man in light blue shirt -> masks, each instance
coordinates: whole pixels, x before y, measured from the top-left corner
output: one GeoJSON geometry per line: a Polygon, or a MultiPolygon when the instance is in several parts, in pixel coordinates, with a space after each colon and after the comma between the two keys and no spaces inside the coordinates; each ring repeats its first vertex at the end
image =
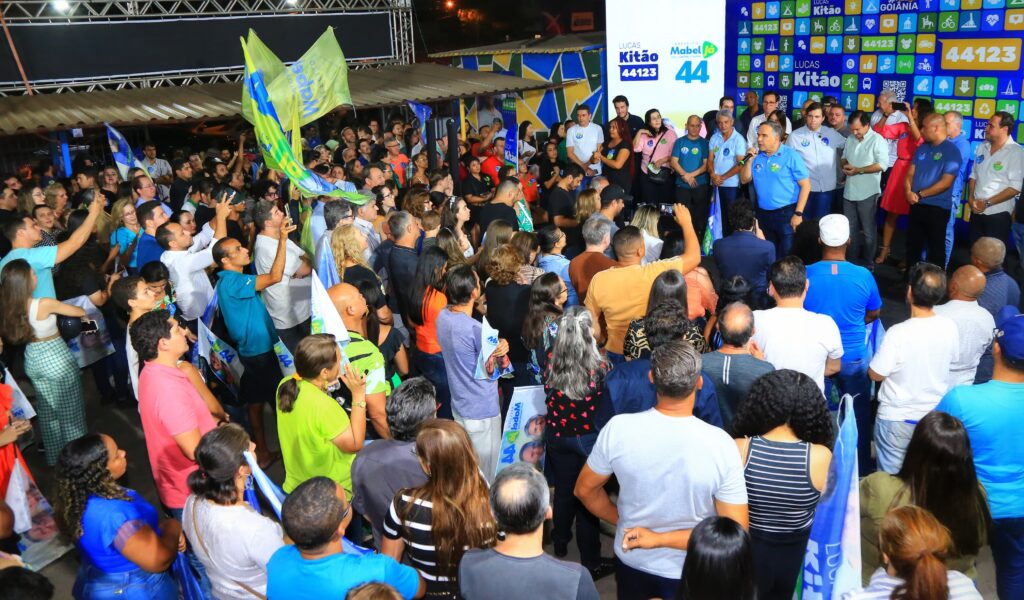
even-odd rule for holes
{"type": "Polygon", "coordinates": [[[789,254],[795,230],[803,220],[804,212],[811,189],[808,170],[802,158],[793,149],[782,145],[782,128],[778,123],[766,121],[757,126],[757,148],[749,148],[742,162],[741,179],[743,183],[753,182],[758,202],[757,212],[759,224],[767,239],[776,245],[777,255],[781,257],[789,254]]]}
{"type": "Polygon", "coordinates": [[[806,125],[794,130],[785,143],[800,154],[809,172],[811,187],[808,205],[808,218],[819,219],[831,212],[831,207],[837,185],[839,153],[845,145],[846,139],[832,128],[823,126],[824,120],[823,108],[820,103],[812,102],[803,110],[806,125]]]}
{"type": "Polygon", "coordinates": [[[963,115],[957,111],[947,111],[943,115],[946,124],[948,140],[955,145],[961,156],[961,163],[960,170],[953,183],[952,192],[952,205],[945,236],[945,262],[943,266],[948,265],[954,239],[954,223],[961,204],[963,187],[967,173],[967,169],[971,159],[971,144],[963,130],[963,115]]]}
{"type": "Polygon", "coordinates": [[[97,217],[104,211],[105,199],[103,195],[97,193],[89,207],[88,216],[83,222],[65,241],[53,246],[33,247],[42,239],[41,230],[31,217],[25,216],[19,220],[14,219],[5,225],[3,233],[11,243],[12,250],[0,260],[0,272],[11,260],[22,259],[29,263],[37,277],[37,284],[33,294],[33,298],[56,298],[52,272],[55,265],[64,261],[81,248],[91,236],[97,217]]]}
{"type": "Polygon", "coordinates": [[[723,235],[729,235],[734,228],[728,217],[730,205],[736,200],[740,182],[739,174],[742,167],[739,162],[747,150],[746,139],[735,128],[735,121],[732,111],[720,110],[716,118],[717,130],[711,137],[709,143],[710,179],[719,196],[721,212],[723,216],[723,235]]]}

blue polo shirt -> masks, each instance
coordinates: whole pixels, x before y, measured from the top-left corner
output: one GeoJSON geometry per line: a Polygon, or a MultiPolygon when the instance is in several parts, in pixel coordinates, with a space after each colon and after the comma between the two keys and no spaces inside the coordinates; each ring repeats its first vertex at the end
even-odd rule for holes
{"type": "MultiPolygon", "coordinates": [[[[685,171],[690,172],[697,170],[707,159],[709,155],[709,146],[707,140],[700,138],[692,140],[687,136],[682,136],[676,140],[673,147],[672,154],[679,161],[680,165],[685,171]]],[[[709,184],[709,176],[706,172],[694,178],[698,186],[709,184]]],[[[682,177],[677,177],[676,183],[679,188],[690,188],[689,184],[684,181],[682,177]]]]}
{"type": "Polygon", "coordinates": [[[278,336],[273,322],[262,300],[256,290],[256,275],[249,275],[232,271],[223,270],[218,273],[219,280],[216,289],[220,310],[229,333],[236,342],[239,354],[246,357],[256,356],[272,351],[278,336]]]}
{"type": "Polygon", "coordinates": [[[155,237],[142,231],[139,241],[136,246],[135,255],[137,268],[141,269],[146,264],[153,261],[160,261],[161,256],[164,251],[159,245],[155,237]]]}
{"type": "Polygon", "coordinates": [[[972,156],[971,145],[965,133],[961,132],[957,137],[949,139],[956,147],[960,154],[961,160],[961,165],[952,189],[952,197],[956,205],[962,200],[963,186],[966,180],[968,166],[972,156]]]}
{"type": "Polygon", "coordinates": [[[400,564],[387,556],[376,554],[359,555],[347,554],[334,554],[314,560],[303,559],[294,545],[286,545],[276,551],[267,564],[267,600],[321,600],[345,598],[348,591],[365,583],[380,582],[389,584],[406,600],[414,598],[419,589],[419,575],[414,568],[400,564]]]}
{"type": "MultiPolygon", "coordinates": [[[[960,152],[955,144],[947,139],[936,145],[924,144],[917,149],[912,160],[915,170],[911,186],[912,191],[917,192],[934,184],[944,175],[951,175],[955,178],[959,175],[963,161],[960,152]]],[[[954,185],[939,194],[920,198],[920,204],[951,210],[954,185]]]]}
{"type": "Polygon", "coordinates": [[[33,294],[33,298],[56,298],[55,290],[53,281],[52,270],[56,263],[57,251],[57,246],[40,246],[31,248],[14,248],[0,260],[0,270],[14,259],[23,259],[30,265],[37,277],[37,284],[33,294]]]}
{"type": "MultiPolygon", "coordinates": [[[[714,154],[714,170],[717,175],[721,176],[736,165],[736,159],[742,157],[746,152],[747,146],[745,137],[734,130],[728,140],[724,139],[720,131],[716,131],[711,137],[709,143],[709,151],[714,154]]],[[[723,181],[722,187],[738,187],[740,183],[738,173],[723,181]]]]}
{"type": "Polygon", "coordinates": [[[793,149],[781,144],[777,151],[770,156],[762,151],[754,158],[752,168],[753,183],[756,189],[758,205],[762,210],[776,210],[796,203],[799,196],[799,180],[809,179],[809,172],[801,156],[793,149]]]}
{"type": "Polygon", "coordinates": [[[804,304],[806,310],[831,316],[839,328],[843,346],[843,360],[848,361],[863,358],[865,349],[866,327],[864,320],[865,313],[879,309],[881,305],[880,293],[872,274],[866,268],[844,261],[820,261],[807,267],[807,277],[809,285],[804,304]]]}

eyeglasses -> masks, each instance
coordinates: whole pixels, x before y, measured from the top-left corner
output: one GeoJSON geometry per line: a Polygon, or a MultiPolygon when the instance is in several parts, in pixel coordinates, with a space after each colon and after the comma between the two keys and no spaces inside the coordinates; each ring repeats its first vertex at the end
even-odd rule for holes
{"type": "Polygon", "coordinates": [[[568,288],[566,287],[562,287],[560,290],[558,295],[567,294],[568,292],[568,288]]]}

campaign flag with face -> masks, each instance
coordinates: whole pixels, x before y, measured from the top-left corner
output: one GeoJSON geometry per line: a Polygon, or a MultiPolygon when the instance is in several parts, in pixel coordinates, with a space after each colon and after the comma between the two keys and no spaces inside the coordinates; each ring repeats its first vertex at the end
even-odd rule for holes
{"type": "Polygon", "coordinates": [[[122,179],[127,181],[129,170],[133,168],[140,168],[145,169],[140,160],[136,157],[129,144],[122,134],[108,123],[104,123],[107,133],[108,141],[113,158],[122,179]]]}

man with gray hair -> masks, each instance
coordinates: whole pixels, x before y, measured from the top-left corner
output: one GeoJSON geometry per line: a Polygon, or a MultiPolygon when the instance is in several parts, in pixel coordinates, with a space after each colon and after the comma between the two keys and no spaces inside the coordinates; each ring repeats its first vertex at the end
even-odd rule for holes
{"type": "Polygon", "coordinates": [[[810,175],[802,157],[793,149],[782,144],[782,128],[778,123],[767,121],[759,124],[756,136],[756,146],[749,148],[742,162],[741,179],[743,183],[753,182],[758,204],[757,216],[760,227],[768,240],[775,244],[777,257],[788,256],[792,243],[794,231],[803,220],[804,211],[811,191],[810,175]]]}
{"type": "Polygon", "coordinates": [[[395,211],[388,216],[387,224],[394,242],[388,257],[388,273],[393,295],[397,296],[397,306],[404,322],[408,322],[408,307],[410,303],[406,293],[410,289],[415,276],[419,258],[415,248],[421,231],[419,221],[406,211],[395,211]]]}
{"type": "Polygon", "coordinates": [[[590,218],[583,224],[582,234],[585,245],[585,250],[570,261],[569,270],[569,276],[581,304],[585,301],[587,292],[591,281],[596,274],[618,264],[615,260],[605,254],[611,243],[611,227],[608,220],[590,218]]]}
{"type": "Polygon", "coordinates": [[[871,115],[870,127],[878,132],[887,141],[889,149],[888,163],[882,166],[887,170],[891,168],[897,159],[897,141],[906,132],[897,125],[909,123],[909,107],[905,106],[903,110],[896,111],[893,105],[896,100],[896,94],[890,90],[882,90],[877,97],[878,109],[871,115]]]}
{"type": "Polygon", "coordinates": [[[588,185],[589,188],[597,191],[599,196],[603,189],[609,185],[609,181],[608,178],[602,175],[596,175],[592,177],[588,185]]]}
{"type": "Polygon", "coordinates": [[[461,596],[467,600],[517,600],[521,598],[542,598],[554,600],[595,600],[599,598],[592,576],[585,568],[576,563],[559,561],[543,552],[543,522],[552,517],[547,483],[543,475],[531,465],[521,462],[512,464],[498,473],[490,490],[490,505],[500,534],[495,547],[490,549],[470,549],[464,555],[459,566],[459,581],[461,596]]]}
{"type": "Polygon", "coordinates": [[[314,263],[317,269],[323,268],[327,259],[333,266],[334,262],[333,251],[331,247],[331,238],[336,227],[340,225],[352,225],[355,217],[355,207],[350,203],[344,200],[329,200],[324,204],[323,213],[326,229],[316,242],[315,249],[314,263]]]}
{"type": "Polygon", "coordinates": [[[424,377],[414,377],[403,382],[386,400],[386,418],[392,438],[378,440],[367,446],[357,454],[351,470],[353,491],[352,506],[367,518],[371,524],[375,541],[379,547],[382,537],[382,523],[396,492],[401,489],[417,487],[427,482],[427,477],[420,463],[415,450],[415,438],[419,427],[423,422],[436,417],[436,398],[434,386],[424,377]]]}
{"type": "Polygon", "coordinates": [[[746,396],[754,381],[762,375],[775,370],[771,363],[764,360],[764,355],[752,339],[754,331],[754,319],[752,309],[741,302],[735,302],[726,306],[718,315],[717,327],[722,339],[722,346],[716,351],[702,355],[702,371],[713,383],[718,401],[719,409],[725,429],[729,430],[733,417],[740,403],[746,396]]]}
{"type": "Polygon", "coordinates": [[[701,357],[689,342],[671,341],[652,351],[650,376],[656,389],[657,403],[654,408],[640,413],[615,415],[600,432],[595,445],[576,483],[575,494],[592,514],[615,525],[616,583],[619,598],[673,598],[677,594],[690,531],[707,516],[728,516],[746,528],[749,520],[743,467],[734,441],[722,430],[693,417],[696,392],[701,385],[701,357]],[[613,504],[603,486],[614,473],[620,485],[618,500],[613,504]]]}
{"type": "Polygon", "coordinates": [[[709,142],[709,170],[711,183],[718,191],[723,219],[723,235],[729,235],[735,229],[728,216],[729,208],[736,199],[740,181],[739,174],[742,168],[740,162],[747,150],[746,138],[735,128],[734,112],[724,109],[717,112],[716,120],[717,129],[711,136],[709,142]]]}
{"type": "Polygon", "coordinates": [[[981,237],[971,246],[971,263],[985,274],[986,282],[984,290],[978,298],[978,303],[995,317],[1002,308],[1008,305],[1019,306],[1020,300],[1020,288],[1016,281],[1002,269],[1006,254],[1006,246],[1001,240],[991,237],[981,237]]]}

